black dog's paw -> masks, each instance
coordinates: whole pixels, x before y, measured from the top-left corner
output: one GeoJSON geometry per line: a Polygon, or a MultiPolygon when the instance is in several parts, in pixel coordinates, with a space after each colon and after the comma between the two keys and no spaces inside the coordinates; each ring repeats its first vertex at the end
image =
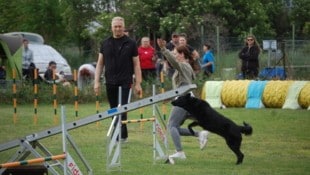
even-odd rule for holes
{"type": "Polygon", "coordinates": [[[237,161],[236,164],[237,165],[238,165],[242,164],[244,157],[243,153],[242,155],[239,156],[237,161]]]}

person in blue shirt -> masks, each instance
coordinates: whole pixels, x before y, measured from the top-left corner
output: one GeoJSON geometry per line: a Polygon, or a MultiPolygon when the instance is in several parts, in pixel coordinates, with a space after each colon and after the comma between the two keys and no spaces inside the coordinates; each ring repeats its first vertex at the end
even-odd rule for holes
{"type": "Polygon", "coordinates": [[[205,43],[203,47],[204,55],[202,61],[201,69],[203,70],[204,75],[208,76],[208,77],[212,75],[210,74],[213,74],[215,70],[214,56],[211,50],[210,51],[211,47],[210,44],[206,43],[205,43]]]}

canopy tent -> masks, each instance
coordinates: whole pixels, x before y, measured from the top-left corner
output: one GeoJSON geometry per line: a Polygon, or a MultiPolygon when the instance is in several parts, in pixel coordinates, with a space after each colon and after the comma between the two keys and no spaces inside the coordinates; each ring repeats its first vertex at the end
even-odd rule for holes
{"type": "Polygon", "coordinates": [[[15,70],[16,79],[21,79],[22,77],[22,37],[18,36],[11,36],[0,34],[0,64],[4,66],[5,66],[6,74],[6,80],[9,80],[13,78],[13,70],[15,70]]]}

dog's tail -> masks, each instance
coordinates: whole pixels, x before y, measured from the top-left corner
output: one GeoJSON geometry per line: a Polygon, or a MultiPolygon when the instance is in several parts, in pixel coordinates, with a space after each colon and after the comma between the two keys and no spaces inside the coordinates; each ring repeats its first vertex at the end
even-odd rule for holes
{"type": "Polygon", "coordinates": [[[253,130],[250,124],[249,124],[245,122],[243,122],[243,125],[245,126],[240,126],[240,132],[246,135],[251,135],[253,131],[253,130]]]}

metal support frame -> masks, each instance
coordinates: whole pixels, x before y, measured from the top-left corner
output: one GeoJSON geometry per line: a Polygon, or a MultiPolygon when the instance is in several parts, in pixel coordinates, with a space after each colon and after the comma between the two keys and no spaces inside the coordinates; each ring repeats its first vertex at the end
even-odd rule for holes
{"type": "MultiPolygon", "coordinates": [[[[75,129],[83,126],[121,114],[127,112],[146,106],[150,105],[181,95],[194,89],[197,87],[194,83],[189,85],[186,85],[181,87],[174,90],[167,91],[163,93],[151,96],[125,105],[110,109],[106,111],[93,115],[83,118],[79,120],[64,124],[67,131],[75,129]]],[[[63,131],[61,126],[57,126],[52,128],[41,131],[42,132],[33,133],[24,137],[0,144],[0,152],[19,147],[21,148],[10,158],[10,161],[21,160],[27,157],[31,153],[37,157],[45,157],[35,150],[36,146],[41,149],[42,152],[46,154],[46,156],[51,156],[51,153],[41,144],[38,141],[45,138],[50,137],[54,135],[59,134],[63,131]]],[[[71,138],[68,139],[74,148],[77,148],[71,138]]],[[[49,170],[54,174],[58,174],[55,169],[51,168],[49,170]]],[[[45,161],[46,166],[49,167],[51,166],[45,161]]],[[[56,161],[56,164],[60,163],[56,161]]],[[[0,173],[1,175],[1,168],[0,173]]]]}

